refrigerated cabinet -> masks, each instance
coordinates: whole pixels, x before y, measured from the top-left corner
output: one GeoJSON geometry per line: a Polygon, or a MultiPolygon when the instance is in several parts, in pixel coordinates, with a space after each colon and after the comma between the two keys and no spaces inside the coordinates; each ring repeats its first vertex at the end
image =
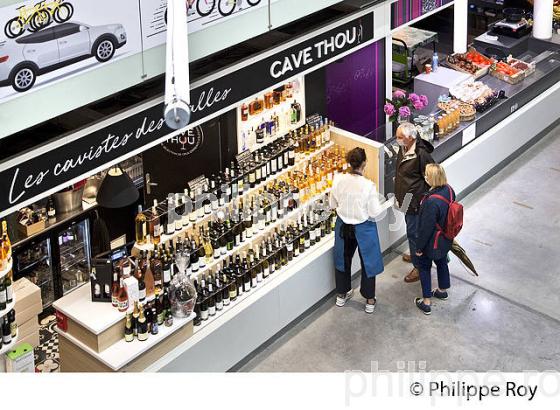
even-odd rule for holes
{"type": "Polygon", "coordinates": [[[15,279],[26,277],[40,288],[43,304],[43,309],[50,307],[55,300],[78,288],[88,282],[91,268],[91,237],[90,233],[91,221],[91,213],[82,211],[71,215],[62,216],[56,221],[51,221],[44,231],[30,238],[20,236],[14,244],[14,273],[15,279]]]}

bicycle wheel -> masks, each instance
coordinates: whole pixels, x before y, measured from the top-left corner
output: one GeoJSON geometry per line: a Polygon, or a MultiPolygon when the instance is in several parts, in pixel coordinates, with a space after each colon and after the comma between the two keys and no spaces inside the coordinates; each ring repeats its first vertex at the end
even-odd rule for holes
{"type": "Polygon", "coordinates": [[[30,22],[31,30],[29,31],[37,31],[47,26],[52,22],[50,13],[44,10],[40,10],[40,11],[35,12],[31,18],[30,22]]]}
{"type": "Polygon", "coordinates": [[[196,7],[197,12],[201,17],[208,16],[214,10],[215,6],[215,0],[197,0],[196,7]]]}
{"type": "Polygon", "coordinates": [[[23,25],[18,17],[10,19],[7,23],[6,23],[4,31],[7,37],[12,39],[17,37],[21,35],[25,30],[24,25],[23,25]]]}
{"type": "Polygon", "coordinates": [[[74,8],[72,4],[70,3],[62,3],[59,7],[55,9],[53,16],[55,21],[58,23],[62,23],[68,21],[72,16],[74,12],[74,8]]]}
{"type": "Polygon", "coordinates": [[[235,8],[237,4],[237,0],[218,0],[218,9],[221,15],[225,17],[231,15],[235,9],[235,8]]]}
{"type": "Polygon", "coordinates": [[[247,2],[250,6],[254,6],[258,5],[261,1],[262,0],[247,0],[247,2]]]}

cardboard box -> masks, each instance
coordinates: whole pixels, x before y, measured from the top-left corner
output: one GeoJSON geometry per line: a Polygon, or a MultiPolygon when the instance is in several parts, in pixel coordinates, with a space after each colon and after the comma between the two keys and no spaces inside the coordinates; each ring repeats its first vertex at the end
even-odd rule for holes
{"type": "Polygon", "coordinates": [[[23,338],[18,335],[18,346],[22,344],[22,343],[26,343],[30,344],[34,348],[38,347],[40,343],[40,336],[39,331],[31,333],[31,334],[24,337],[23,338]]]}
{"type": "Polygon", "coordinates": [[[20,343],[15,349],[9,352],[6,356],[6,371],[14,373],[14,372],[21,373],[34,373],[35,371],[34,355],[33,346],[28,343],[20,343]]]}
{"type": "MultiPolygon", "coordinates": [[[[39,308],[39,314],[42,310],[42,304],[41,293],[40,288],[31,282],[26,278],[22,278],[16,281],[15,281],[13,286],[16,297],[15,307],[16,315],[18,311],[24,311],[32,307],[36,309],[39,308]]],[[[22,320],[22,323],[28,320],[22,320]]]]}
{"type": "Polygon", "coordinates": [[[31,318],[29,321],[22,323],[24,324],[18,324],[18,332],[19,338],[23,338],[28,336],[36,332],[39,332],[40,327],[38,321],[37,317],[33,317],[35,318],[31,318]]]}
{"type": "MultiPolygon", "coordinates": [[[[16,306],[16,323],[20,326],[28,322],[33,319],[37,319],[37,317],[42,311],[42,305],[34,305],[24,310],[18,310],[16,306]]],[[[17,305],[17,300],[16,303],[17,305]]]]}

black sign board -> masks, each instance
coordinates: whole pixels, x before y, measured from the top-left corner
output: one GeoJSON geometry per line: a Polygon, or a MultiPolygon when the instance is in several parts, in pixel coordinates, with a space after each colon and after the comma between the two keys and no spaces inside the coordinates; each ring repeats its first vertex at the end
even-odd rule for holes
{"type": "MultiPolygon", "coordinates": [[[[62,188],[70,181],[91,173],[104,165],[117,160],[121,160],[131,153],[163,140],[174,131],[165,126],[162,102],[124,119],[79,138],[61,147],[45,152],[39,152],[34,156],[0,172],[0,216],[22,203],[38,197],[47,191],[62,188]]],[[[272,55],[246,65],[239,69],[191,90],[192,123],[202,120],[251,96],[341,55],[373,39],[373,12],[372,12],[305,40],[272,55]]]]}

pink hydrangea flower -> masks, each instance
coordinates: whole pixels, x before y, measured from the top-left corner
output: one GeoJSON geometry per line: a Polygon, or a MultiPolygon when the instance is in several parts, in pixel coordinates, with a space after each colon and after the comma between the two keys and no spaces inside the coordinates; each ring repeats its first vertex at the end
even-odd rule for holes
{"type": "Polygon", "coordinates": [[[412,93],[410,93],[408,98],[413,104],[421,100],[418,94],[412,93]]]}
{"type": "Polygon", "coordinates": [[[384,111],[386,115],[391,116],[395,114],[396,110],[393,104],[389,103],[386,103],[384,106],[384,111]]]}
{"type": "Polygon", "coordinates": [[[400,90],[396,90],[393,94],[393,98],[397,99],[401,99],[406,97],[406,93],[400,90]]]}
{"type": "Polygon", "coordinates": [[[425,108],[426,106],[427,108],[429,101],[426,95],[420,95],[420,100],[425,108]]]}
{"type": "Polygon", "coordinates": [[[418,110],[422,110],[425,106],[422,102],[422,101],[419,100],[414,102],[413,101],[413,105],[414,109],[418,110]]]}
{"type": "Polygon", "coordinates": [[[411,115],[411,111],[409,107],[408,106],[404,106],[400,108],[399,109],[399,115],[402,117],[407,117],[411,115]]]}

